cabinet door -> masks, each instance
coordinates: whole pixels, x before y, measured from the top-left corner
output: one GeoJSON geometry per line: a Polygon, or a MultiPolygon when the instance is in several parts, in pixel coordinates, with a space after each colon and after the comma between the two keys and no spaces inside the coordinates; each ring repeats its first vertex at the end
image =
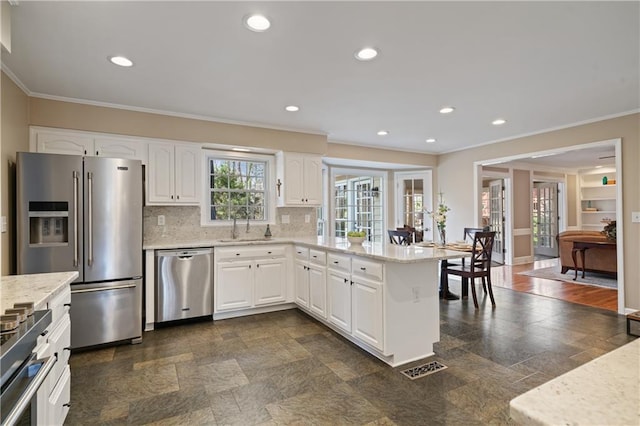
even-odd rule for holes
{"type": "Polygon", "coordinates": [[[35,135],[36,143],[36,152],[60,154],[79,155],[93,155],[94,142],[92,137],[84,135],[70,134],[66,134],[62,132],[57,132],[37,131],[35,135]]]}
{"type": "Polygon", "coordinates": [[[306,156],[304,160],[304,173],[303,177],[304,183],[304,192],[305,204],[312,205],[320,205],[322,200],[322,161],[320,156],[306,156]]]}
{"type": "Polygon", "coordinates": [[[299,305],[305,307],[309,307],[309,272],[308,274],[306,263],[297,261],[295,263],[295,302],[299,305]]]}
{"type": "Polygon", "coordinates": [[[201,154],[201,150],[199,146],[194,147],[185,145],[175,145],[175,202],[183,204],[199,204],[199,189],[201,185],[200,178],[201,154]]]}
{"type": "Polygon", "coordinates": [[[284,158],[285,176],[285,182],[283,182],[285,198],[285,203],[288,205],[305,205],[304,180],[304,156],[293,154],[286,154],[284,158]]]}
{"type": "Polygon", "coordinates": [[[102,157],[121,158],[140,160],[143,164],[147,164],[148,152],[147,143],[141,141],[115,138],[96,137],[94,147],[94,155],[102,157]]]}
{"type": "Polygon", "coordinates": [[[286,302],[286,290],[287,286],[286,273],[286,259],[269,259],[267,260],[257,260],[255,272],[255,306],[268,304],[286,302]]]}
{"type": "Polygon", "coordinates": [[[348,275],[329,270],[327,274],[328,308],[328,318],[330,322],[345,331],[351,333],[351,282],[348,275]]]}
{"type": "Polygon", "coordinates": [[[309,282],[309,309],[321,317],[326,319],[327,315],[326,310],[326,268],[312,265],[308,268],[309,282]]]}
{"type": "Polygon", "coordinates": [[[353,335],[372,346],[383,351],[383,308],[382,285],[381,283],[361,278],[354,278],[352,290],[353,301],[352,305],[353,329],[353,335]]]}
{"type": "Polygon", "coordinates": [[[166,204],[174,204],[174,183],[175,179],[174,160],[174,145],[169,143],[154,143],[149,143],[148,176],[148,184],[147,199],[149,203],[166,204]]]}
{"type": "Polygon", "coordinates": [[[216,306],[218,311],[244,308],[252,306],[253,271],[252,266],[253,261],[238,261],[236,262],[222,262],[218,263],[216,282],[217,293],[215,300],[216,306]]]}

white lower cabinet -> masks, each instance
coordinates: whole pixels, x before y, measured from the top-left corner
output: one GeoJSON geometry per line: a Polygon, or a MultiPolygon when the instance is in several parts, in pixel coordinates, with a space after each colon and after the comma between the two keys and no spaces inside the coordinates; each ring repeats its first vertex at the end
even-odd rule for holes
{"type": "Polygon", "coordinates": [[[295,269],[295,302],[300,306],[309,310],[309,311],[322,319],[327,319],[326,300],[327,300],[326,289],[326,253],[322,251],[297,246],[295,249],[296,254],[295,269]]]}
{"type": "Polygon", "coordinates": [[[68,412],[70,403],[70,371],[68,363],[70,355],[71,325],[69,311],[71,299],[69,286],[58,295],[52,298],[47,304],[47,309],[52,310],[52,322],[38,341],[38,345],[35,350],[39,358],[55,356],[57,360],[36,394],[36,412],[35,416],[37,424],[48,425],[62,425],[68,412]]]}
{"type": "Polygon", "coordinates": [[[262,246],[258,248],[235,247],[231,248],[216,248],[214,256],[216,260],[215,269],[216,294],[215,299],[216,312],[243,309],[287,302],[287,263],[285,255],[285,247],[262,246]]]}
{"type": "Polygon", "coordinates": [[[382,263],[372,262],[355,256],[350,260],[349,256],[330,254],[329,259],[329,265],[327,283],[329,296],[328,301],[328,319],[330,323],[359,340],[379,350],[384,352],[384,316],[383,291],[384,269],[382,263]]]}

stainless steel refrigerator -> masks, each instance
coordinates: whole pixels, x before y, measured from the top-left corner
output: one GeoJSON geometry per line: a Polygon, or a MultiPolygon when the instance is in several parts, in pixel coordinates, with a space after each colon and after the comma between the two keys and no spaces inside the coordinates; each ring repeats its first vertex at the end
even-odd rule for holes
{"type": "Polygon", "coordinates": [[[142,332],[142,169],[140,161],[134,160],[18,152],[17,163],[18,273],[25,274],[70,271],[78,270],[80,276],[71,286],[71,347],[77,348],[130,339],[134,342],[140,341],[142,332]]]}

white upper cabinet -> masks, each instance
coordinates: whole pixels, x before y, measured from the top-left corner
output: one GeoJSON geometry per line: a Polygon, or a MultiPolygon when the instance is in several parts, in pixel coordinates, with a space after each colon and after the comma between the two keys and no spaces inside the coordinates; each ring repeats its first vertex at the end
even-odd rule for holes
{"type": "Polygon", "coordinates": [[[276,157],[277,161],[277,177],[281,185],[277,197],[279,206],[318,206],[321,204],[322,192],[322,161],[321,156],[306,154],[279,152],[276,157]]]}
{"type": "Polygon", "coordinates": [[[149,142],[147,204],[154,205],[199,205],[199,199],[201,156],[200,145],[178,144],[167,142],[149,142]]]}
{"type": "Polygon", "coordinates": [[[129,139],[104,137],[96,137],[94,143],[94,150],[93,155],[102,157],[121,158],[140,160],[143,164],[147,164],[148,153],[147,142],[129,139]]]}
{"type": "Polygon", "coordinates": [[[59,154],[121,158],[140,160],[143,164],[147,164],[147,141],[140,139],[134,139],[116,136],[103,135],[86,132],[33,127],[31,131],[31,151],[35,152],[59,154]]]}
{"type": "Polygon", "coordinates": [[[92,155],[94,144],[93,137],[79,132],[36,129],[31,129],[31,150],[36,152],[73,155],[92,155]]]}

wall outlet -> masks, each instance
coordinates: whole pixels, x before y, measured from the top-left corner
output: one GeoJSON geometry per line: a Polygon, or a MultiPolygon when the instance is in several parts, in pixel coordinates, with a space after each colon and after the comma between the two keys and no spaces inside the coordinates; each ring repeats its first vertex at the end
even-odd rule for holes
{"type": "Polygon", "coordinates": [[[309,214],[306,214],[305,217],[305,223],[310,223],[310,218],[311,218],[309,214]]]}
{"type": "Polygon", "coordinates": [[[632,212],[632,222],[636,223],[640,223],[640,212],[632,212]]]}
{"type": "Polygon", "coordinates": [[[2,216],[0,219],[0,232],[2,233],[6,233],[7,231],[7,218],[6,216],[2,216]]]}
{"type": "Polygon", "coordinates": [[[165,226],[165,216],[163,215],[159,215],[157,221],[158,226],[165,226]]]}
{"type": "Polygon", "coordinates": [[[282,214],[281,219],[282,224],[289,224],[290,222],[290,216],[288,215],[283,215],[282,214]]]}

